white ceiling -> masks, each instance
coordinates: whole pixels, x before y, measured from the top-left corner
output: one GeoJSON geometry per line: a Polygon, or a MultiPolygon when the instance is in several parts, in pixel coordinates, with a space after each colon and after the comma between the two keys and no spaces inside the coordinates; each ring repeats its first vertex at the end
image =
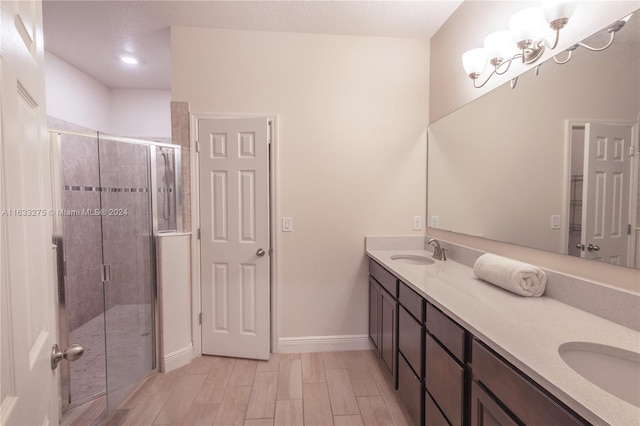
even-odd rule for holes
{"type": "Polygon", "coordinates": [[[462,0],[436,1],[308,1],[293,0],[283,1],[244,1],[180,0],[166,1],[150,0],[130,1],[114,0],[110,1],[94,0],[75,1],[45,0],[43,4],[45,49],[111,88],[170,89],[170,26],[189,26],[228,29],[414,38],[430,39],[440,27],[462,2],[462,0]],[[128,52],[140,58],[140,65],[128,66],[120,62],[119,57],[128,52]]]}

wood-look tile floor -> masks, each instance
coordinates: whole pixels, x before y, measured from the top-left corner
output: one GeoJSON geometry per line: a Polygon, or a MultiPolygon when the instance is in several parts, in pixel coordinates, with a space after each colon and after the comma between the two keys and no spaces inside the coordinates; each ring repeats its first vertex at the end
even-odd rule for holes
{"type": "Polygon", "coordinates": [[[188,365],[166,374],[157,373],[146,379],[136,392],[111,415],[107,422],[109,426],[132,425],[267,425],[318,426],[341,425],[407,425],[411,423],[387,376],[372,351],[350,351],[296,354],[272,354],[269,362],[209,356],[198,357],[188,365]]]}

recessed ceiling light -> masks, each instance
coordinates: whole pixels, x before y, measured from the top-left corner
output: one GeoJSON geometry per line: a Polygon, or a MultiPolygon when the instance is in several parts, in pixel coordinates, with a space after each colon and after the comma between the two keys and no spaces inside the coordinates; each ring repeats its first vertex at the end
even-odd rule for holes
{"type": "Polygon", "coordinates": [[[121,59],[121,61],[127,64],[134,65],[138,64],[138,60],[136,58],[129,56],[123,56],[119,59],[121,59]]]}

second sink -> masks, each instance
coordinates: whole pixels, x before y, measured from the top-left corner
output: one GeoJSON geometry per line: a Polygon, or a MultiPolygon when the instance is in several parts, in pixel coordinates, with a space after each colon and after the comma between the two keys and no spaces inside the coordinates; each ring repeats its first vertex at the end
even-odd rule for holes
{"type": "Polygon", "coordinates": [[[434,260],[428,257],[419,255],[403,254],[399,254],[397,255],[392,255],[391,258],[394,261],[414,265],[430,265],[436,262],[434,260]]]}
{"type": "Polygon", "coordinates": [[[559,346],[559,353],[564,362],[583,377],[607,392],[635,406],[640,407],[640,354],[614,347],[592,343],[582,342],[569,342],[559,346]]]}

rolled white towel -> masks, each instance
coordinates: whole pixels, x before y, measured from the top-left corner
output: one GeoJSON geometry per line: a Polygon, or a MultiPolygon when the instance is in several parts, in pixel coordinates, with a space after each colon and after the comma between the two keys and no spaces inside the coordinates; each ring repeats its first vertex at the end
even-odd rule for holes
{"type": "Polygon", "coordinates": [[[544,293],[546,286],[547,278],[545,272],[536,266],[491,254],[483,254],[476,261],[473,268],[474,272],[477,277],[521,296],[532,296],[539,297],[544,293]]]}

